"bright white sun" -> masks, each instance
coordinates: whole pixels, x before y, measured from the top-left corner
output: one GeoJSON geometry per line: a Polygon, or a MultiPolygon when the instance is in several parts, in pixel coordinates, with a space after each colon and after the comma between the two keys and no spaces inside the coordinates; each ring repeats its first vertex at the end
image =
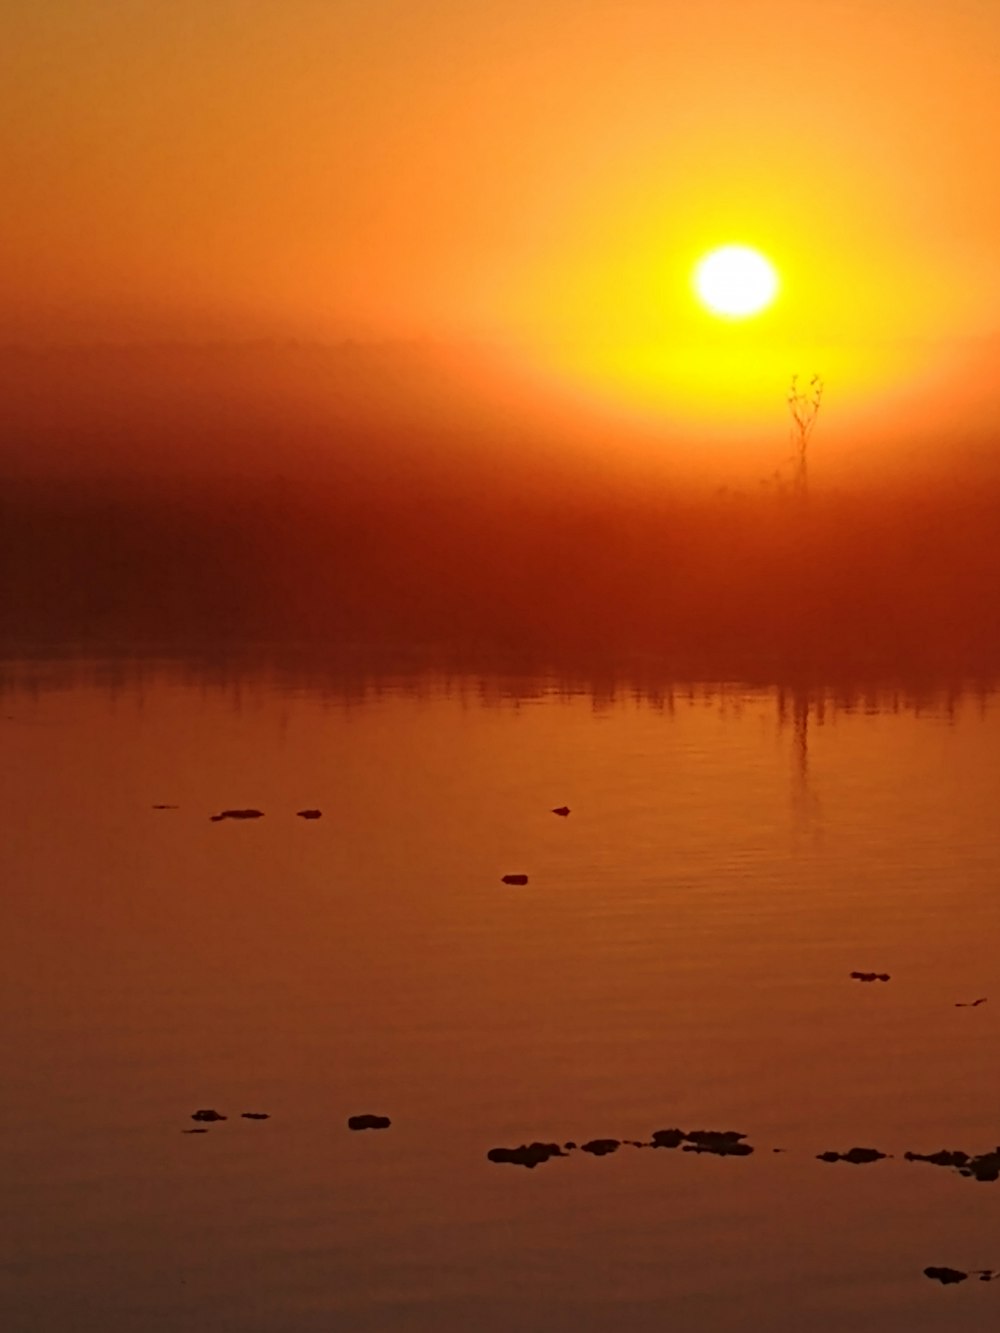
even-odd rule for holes
{"type": "Polygon", "coordinates": [[[739,245],[729,245],[710,252],[698,263],[694,275],[694,287],[701,301],[712,313],[735,318],[739,318],[758,313],[773,301],[778,289],[777,273],[767,259],[754,249],[739,245]]]}

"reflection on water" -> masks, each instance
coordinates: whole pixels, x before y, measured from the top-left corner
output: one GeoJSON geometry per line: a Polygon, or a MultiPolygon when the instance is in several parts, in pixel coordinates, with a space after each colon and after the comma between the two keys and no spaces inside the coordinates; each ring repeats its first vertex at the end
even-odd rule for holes
{"type": "Polygon", "coordinates": [[[924,1267],[994,1268],[996,1194],[985,1184],[902,1158],[945,1148],[983,1154],[996,1143],[997,872],[1000,838],[994,808],[1000,723],[994,696],[970,685],[770,687],[666,682],[649,666],[605,678],[458,671],[440,661],[310,662],[277,653],[226,661],[7,660],[0,700],[4,984],[6,1242],[0,1282],[6,1329],[305,1330],[682,1330],[981,1330],[995,1315],[996,1290],[976,1281],[941,1289],[924,1267]],[[486,1158],[495,1146],[650,1138],[671,1126],[745,1133],[755,1153],[578,1150],[529,1170],[486,1158]],[[871,1163],[815,1160],[859,1146],[889,1154],[871,1163]],[[353,1115],[388,1115],[389,1129],[350,1133],[353,1115]],[[192,1113],[211,1108],[228,1117],[191,1136],[192,1113]],[[263,819],[214,821],[219,810],[253,808],[263,819]],[[890,974],[890,983],[858,984],[851,971],[890,974]]]}

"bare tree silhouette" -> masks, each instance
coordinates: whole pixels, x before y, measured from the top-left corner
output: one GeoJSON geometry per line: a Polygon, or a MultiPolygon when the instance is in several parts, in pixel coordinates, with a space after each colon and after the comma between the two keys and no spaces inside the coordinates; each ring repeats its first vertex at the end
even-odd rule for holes
{"type": "Polygon", "coordinates": [[[818,373],[813,375],[807,388],[800,390],[797,373],[792,375],[787,401],[792,420],[792,439],[795,452],[794,456],[795,472],[793,485],[795,494],[800,500],[804,500],[808,492],[807,454],[809,441],[816,423],[822,401],[825,385],[818,373]]]}

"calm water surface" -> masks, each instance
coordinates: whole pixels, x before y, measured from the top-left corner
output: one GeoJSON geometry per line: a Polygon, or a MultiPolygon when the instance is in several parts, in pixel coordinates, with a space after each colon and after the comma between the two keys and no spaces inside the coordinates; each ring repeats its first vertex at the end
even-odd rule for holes
{"type": "Polygon", "coordinates": [[[1000,1000],[1000,716],[994,700],[967,696],[916,707],[878,695],[851,709],[736,687],[691,687],[655,701],[435,678],[340,694],[265,676],[209,686],[154,668],[118,683],[9,665],[0,704],[0,872],[4,958],[0,1308],[9,1333],[314,1333],[533,1333],[982,1331],[1000,1320],[1000,1285],[937,1286],[921,1274],[929,1263],[968,1269],[1000,1265],[1000,1188],[900,1159],[904,1150],[989,1149],[1000,1141],[996,1055],[1000,1000]],[[487,1161],[488,1148],[538,1139],[643,1138],[671,1126],[744,1130],[757,1151],[743,1160],[625,1147],[602,1160],[578,1152],[530,1171],[487,1161]],[[867,1167],[818,1163],[815,1154],[860,1144],[899,1156],[867,1167]],[[359,1111],[391,1115],[388,1133],[350,1134],[344,1121],[359,1111]],[[214,1107],[231,1117],[200,1136],[182,1135],[197,1107],[214,1107]],[[211,823],[208,815],[233,805],[263,808],[259,821],[211,823]],[[852,969],[891,972],[889,985],[851,982],[852,969]],[[502,874],[528,873],[528,888],[503,887],[502,874]],[[314,824],[294,817],[306,805],[325,812],[314,824]]]}

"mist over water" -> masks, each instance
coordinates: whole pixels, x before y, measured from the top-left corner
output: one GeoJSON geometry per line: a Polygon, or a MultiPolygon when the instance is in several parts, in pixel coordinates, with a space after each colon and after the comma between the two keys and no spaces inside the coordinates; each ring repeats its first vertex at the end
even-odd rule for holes
{"type": "Polygon", "coordinates": [[[991,676],[1000,651],[1000,628],[989,610],[993,593],[1000,482],[967,451],[941,450],[935,467],[867,476],[829,475],[835,449],[823,418],[812,443],[809,503],[794,498],[786,421],[778,412],[774,444],[735,455],[703,446],[698,470],[676,441],[534,394],[493,366],[426,348],[279,348],[264,346],[11,352],[0,358],[7,396],[7,426],[0,491],[0,635],[6,643],[205,651],[264,640],[441,653],[466,662],[516,657],[532,668],[607,667],[652,655],[669,678],[756,680],[991,676]]]}

